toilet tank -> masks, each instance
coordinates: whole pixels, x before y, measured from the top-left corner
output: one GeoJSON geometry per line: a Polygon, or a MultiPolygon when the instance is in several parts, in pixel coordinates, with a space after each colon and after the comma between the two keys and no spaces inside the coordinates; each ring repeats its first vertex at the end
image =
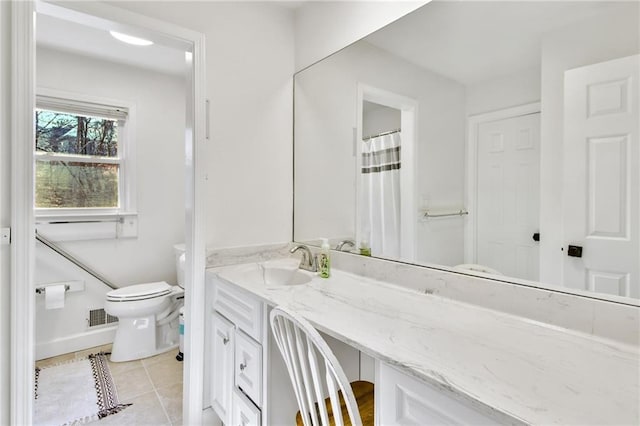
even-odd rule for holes
{"type": "MultiPolygon", "coordinates": [[[[173,245],[174,250],[177,276],[177,285],[184,289],[184,277],[185,261],[186,245],[183,243],[173,245]]],[[[206,255],[207,257],[213,254],[214,250],[206,247],[206,255]]]]}
{"type": "Polygon", "coordinates": [[[186,249],[185,244],[176,244],[172,247],[174,247],[175,260],[176,264],[177,280],[177,285],[184,289],[184,275],[185,259],[185,255],[186,249]]]}

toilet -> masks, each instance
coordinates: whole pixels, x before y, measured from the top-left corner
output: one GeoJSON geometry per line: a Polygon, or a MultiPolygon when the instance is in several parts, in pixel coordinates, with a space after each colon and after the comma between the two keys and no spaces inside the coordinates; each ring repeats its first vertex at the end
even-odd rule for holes
{"type": "Polygon", "coordinates": [[[133,285],[111,291],[106,295],[105,310],[107,314],[118,317],[118,326],[115,336],[110,361],[115,362],[122,362],[140,359],[156,355],[178,347],[179,341],[179,310],[183,307],[184,295],[183,281],[184,273],[184,244],[174,246],[178,279],[178,286],[173,286],[163,281],[133,285]]]}

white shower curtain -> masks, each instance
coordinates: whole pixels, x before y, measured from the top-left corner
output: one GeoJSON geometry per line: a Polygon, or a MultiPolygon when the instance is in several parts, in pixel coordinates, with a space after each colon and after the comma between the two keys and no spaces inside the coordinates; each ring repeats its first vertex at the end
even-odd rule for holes
{"type": "Polygon", "coordinates": [[[372,255],[393,258],[398,258],[400,254],[400,155],[401,136],[400,132],[376,137],[362,142],[361,197],[361,234],[363,239],[369,239],[372,255]]]}

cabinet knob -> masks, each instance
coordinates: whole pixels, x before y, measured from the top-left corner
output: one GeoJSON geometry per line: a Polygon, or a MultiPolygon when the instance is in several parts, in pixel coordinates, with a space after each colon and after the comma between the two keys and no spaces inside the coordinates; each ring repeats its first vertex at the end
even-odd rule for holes
{"type": "Polygon", "coordinates": [[[229,338],[228,337],[224,337],[223,339],[223,343],[224,345],[228,344],[229,340],[229,338]]]}
{"type": "Polygon", "coordinates": [[[245,363],[241,363],[239,366],[240,370],[243,371],[244,371],[247,366],[245,363]]]}

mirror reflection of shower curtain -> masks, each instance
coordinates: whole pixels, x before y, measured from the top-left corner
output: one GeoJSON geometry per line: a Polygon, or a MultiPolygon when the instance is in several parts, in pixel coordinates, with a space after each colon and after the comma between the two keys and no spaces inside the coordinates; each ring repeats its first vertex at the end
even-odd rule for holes
{"type": "Polygon", "coordinates": [[[369,240],[372,255],[397,259],[400,255],[400,157],[401,137],[400,132],[372,138],[362,142],[362,158],[361,181],[362,194],[361,225],[362,237],[369,240]]]}

